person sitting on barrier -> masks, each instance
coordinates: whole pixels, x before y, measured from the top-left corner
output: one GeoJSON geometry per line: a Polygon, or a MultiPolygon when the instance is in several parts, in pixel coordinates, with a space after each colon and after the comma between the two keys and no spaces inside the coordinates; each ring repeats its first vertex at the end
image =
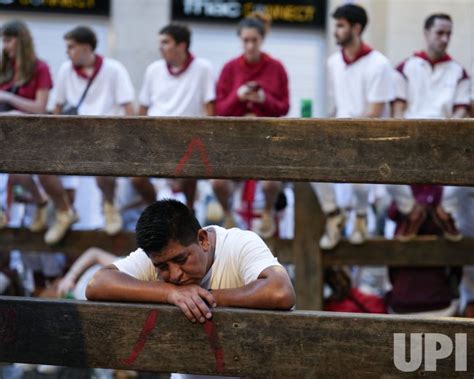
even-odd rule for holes
{"type": "MultiPolygon", "coordinates": [[[[210,62],[202,58],[194,56],[190,50],[192,32],[186,25],[172,23],[159,30],[159,47],[162,58],[150,64],[146,69],[139,99],[140,106],[139,114],[144,116],[163,117],[202,117],[214,115],[215,83],[210,62]]],[[[174,189],[185,194],[187,204],[190,208],[194,207],[196,195],[197,179],[173,179],[172,184],[174,189]]]]}
{"type": "MultiPolygon", "coordinates": [[[[45,114],[50,91],[53,85],[48,65],[36,56],[33,40],[30,32],[26,24],[19,20],[12,20],[4,24],[1,29],[3,50],[0,68],[0,113],[5,115],[22,113],[35,114],[45,114]]],[[[10,179],[14,185],[20,185],[29,192],[36,207],[32,222],[29,227],[31,231],[39,231],[46,221],[46,209],[47,199],[34,179],[32,175],[22,174],[11,174],[10,179]]],[[[2,216],[3,212],[0,208],[0,227],[6,220],[2,216]]]]}
{"type": "MultiPolygon", "coordinates": [[[[463,267],[428,267],[389,267],[389,276],[392,288],[386,295],[386,301],[389,313],[404,314],[419,316],[453,316],[457,314],[459,302],[459,288],[463,267]]],[[[411,190],[418,206],[424,209],[435,209],[441,201],[442,193],[447,187],[428,185],[412,185],[411,190]]],[[[432,212],[428,212],[418,228],[417,235],[440,235],[444,233],[432,212]]],[[[388,213],[390,217],[398,223],[397,228],[404,224],[404,216],[393,204],[388,213]]],[[[468,204],[466,201],[465,206],[468,215],[474,203],[468,204]]],[[[454,244],[452,248],[457,248],[454,244]]]]}
{"type": "Polygon", "coordinates": [[[125,258],[98,271],[87,286],[86,296],[90,300],[102,300],[167,303],[177,305],[191,322],[204,322],[212,317],[211,309],[218,306],[290,310],[295,304],[295,293],[288,274],[258,235],[250,231],[244,231],[237,228],[227,229],[217,226],[209,226],[202,228],[190,209],[184,204],[174,200],[160,200],[145,209],[137,223],[136,234],[138,249],[125,258]]]}
{"type": "MultiPolygon", "coordinates": [[[[216,92],[216,115],[221,116],[250,117],[281,117],[287,114],[289,109],[289,99],[288,76],[282,63],[261,50],[262,45],[269,30],[270,22],[269,17],[259,12],[248,15],[238,25],[238,34],[244,50],[242,55],[226,63],[219,77],[216,92]]],[[[265,199],[265,205],[261,217],[261,222],[258,232],[263,238],[270,238],[276,233],[275,210],[275,205],[282,190],[282,182],[272,181],[264,181],[262,186],[265,199]]],[[[234,182],[227,180],[213,180],[213,188],[216,196],[224,211],[224,227],[232,227],[236,225],[231,208],[231,198],[234,192],[234,182]]]]}
{"type": "MultiPolygon", "coordinates": [[[[465,69],[447,54],[447,50],[451,36],[453,25],[452,19],[449,15],[441,13],[431,15],[426,18],[424,26],[424,34],[426,46],[426,50],[417,52],[397,66],[394,72],[396,80],[396,98],[392,105],[393,117],[410,119],[443,118],[464,118],[468,113],[470,100],[469,87],[469,77],[465,69]]],[[[427,210],[417,204],[409,186],[390,185],[386,187],[404,216],[398,227],[396,238],[402,241],[408,241],[414,238],[427,215],[427,210]]],[[[431,209],[431,215],[437,223],[443,230],[445,238],[455,242],[463,238],[457,228],[455,220],[452,216],[456,211],[456,194],[458,190],[454,187],[445,187],[442,199],[438,206],[431,209]]]]}
{"type": "MultiPolygon", "coordinates": [[[[97,38],[93,30],[85,26],[77,26],[64,35],[69,60],[63,63],[58,74],[54,114],[99,116],[124,115],[129,116],[134,115],[133,103],[134,99],[134,89],[129,74],[123,64],[115,60],[96,54],[97,38]]],[[[64,179],[49,175],[40,176],[44,188],[52,200],[57,210],[54,224],[50,227],[45,236],[45,243],[52,244],[59,242],[78,217],[66,195],[64,179]]],[[[107,234],[114,235],[121,231],[123,223],[120,213],[114,205],[116,182],[114,177],[96,177],[96,182],[102,194],[103,200],[103,210],[105,222],[104,229],[107,234]]],[[[146,178],[136,178],[133,182],[139,190],[142,184],[145,188],[144,193],[153,201],[156,197],[153,187],[146,178]]]]}
{"type": "MultiPolygon", "coordinates": [[[[328,60],[328,81],[329,95],[333,98],[334,108],[334,116],[338,118],[389,118],[389,102],[394,99],[394,84],[391,65],[388,59],[378,51],[365,44],[362,38],[362,34],[368,22],[368,17],[364,8],[356,4],[346,4],[337,8],[332,16],[335,20],[335,38],[341,50],[330,56],[328,60]]],[[[347,184],[313,183],[314,190],[320,201],[322,209],[326,217],[325,231],[320,240],[319,244],[322,249],[334,249],[341,239],[346,219],[336,200],[336,193],[335,186],[341,187],[347,184]]],[[[353,228],[348,237],[349,243],[358,244],[364,243],[368,236],[367,219],[370,186],[366,184],[350,184],[350,189],[353,193],[353,200],[356,217],[353,228]]]]}

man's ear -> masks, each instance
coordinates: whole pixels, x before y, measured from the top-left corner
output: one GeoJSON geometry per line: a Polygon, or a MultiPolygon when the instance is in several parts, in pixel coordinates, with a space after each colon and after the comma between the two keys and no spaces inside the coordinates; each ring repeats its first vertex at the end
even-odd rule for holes
{"type": "Polygon", "coordinates": [[[204,229],[199,229],[197,236],[198,243],[200,244],[205,251],[208,251],[210,247],[209,233],[204,229]]]}

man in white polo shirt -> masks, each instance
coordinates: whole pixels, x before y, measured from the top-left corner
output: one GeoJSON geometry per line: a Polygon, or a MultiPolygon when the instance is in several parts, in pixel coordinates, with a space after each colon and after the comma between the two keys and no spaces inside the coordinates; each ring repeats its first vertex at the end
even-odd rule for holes
{"type": "MultiPolygon", "coordinates": [[[[394,98],[394,86],[391,66],[387,58],[364,43],[361,36],[368,21],[367,13],[361,6],[353,4],[346,4],[336,9],[332,16],[335,20],[335,37],[338,44],[343,48],[329,57],[328,62],[328,82],[329,92],[335,106],[334,116],[340,118],[374,118],[387,117],[389,113],[389,102],[394,98]]],[[[317,194],[326,217],[326,225],[325,232],[320,241],[321,249],[333,249],[341,239],[341,232],[346,219],[337,205],[334,185],[329,183],[312,183],[317,194]]],[[[349,237],[350,242],[356,244],[363,243],[367,236],[367,215],[369,186],[363,184],[351,185],[354,192],[354,206],[356,213],[356,218],[353,229],[349,237]]]]}
{"type": "MultiPolygon", "coordinates": [[[[124,66],[118,61],[103,57],[95,53],[97,42],[96,34],[88,27],[78,26],[64,35],[69,59],[61,66],[56,83],[56,105],[53,114],[74,113],[81,115],[133,115],[134,89],[129,75],[124,66]],[[71,113],[71,108],[75,109],[71,113]]],[[[68,229],[78,218],[72,208],[71,200],[67,197],[64,188],[67,184],[58,177],[50,176],[41,176],[41,182],[45,190],[53,201],[57,209],[56,220],[46,233],[45,241],[51,245],[62,239],[68,229]]],[[[114,205],[115,179],[107,177],[97,177],[96,180],[104,199],[105,232],[111,235],[116,234],[122,228],[122,219],[114,205]]]]}
{"type": "MultiPolygon", "coordinates": [[[[149,65],[145,73],[143,84],[139,98],[140,106],[140,115],[163,117],[171,116],[178,117],[201,117],[214,115],[215,84],[210,63],[203,59],[195,57],[190,53],[191,32],[187,26],[173,23],[161,29],[159,33],[159,46],[162,59],[156,61],[149,65]]],[[[177,187],[182,189],[186,196],[188,207],[193,207],[196,189],[196,179],[184,179],[174,183],[177,187]]]]}
{"type": "MultiPolygon", "coordinates": [[[[464,68],[447,54],[447,50],[451,36],[453,23],[449,15],[440,13],[431,15],[426,20],[424,26],[424,35],[426,43],[426,50],[417,52],[397,66],[395,73],[396,79],[396,98],[393,103],[393,117],[410,119],[423,118],[462,118],[468,115],[470,104],[470,79],[464,68]]],[[[403,241],[412,239],[427,216],[427,209],[416,202],[409,186],[393,186],[387,188],[405,217],[397,228],[397,238],[403,241]]],[[[442,229],[446,238],[453,241],[458,241],[463,236],[459,233],[452,215],[457,215],[460,204],[458,193],[461,189],[456,187],[444,187],[441,203],[431,211],[432,217],[442,229]]]]}

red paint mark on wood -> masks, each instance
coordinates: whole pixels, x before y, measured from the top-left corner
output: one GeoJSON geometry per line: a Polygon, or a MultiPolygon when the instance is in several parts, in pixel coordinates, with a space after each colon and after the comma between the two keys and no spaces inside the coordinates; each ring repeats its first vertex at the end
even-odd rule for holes
{"type": "Polygon", "coordinates": [[[133,349],[129,357],[125,359],[120,360],[120,363],[124,364],[129,366],[129,365],[133,364],[138,357],[140,353],[143,349],[149,335],[156,325],[158,312],[157,310],[151,310],[149,314],[136,343],[135,344],[133,349]]]}
{"type": "Polygon", "coordinates": [[[205,332],[207,336],[213,352],[215,357],[215,368],[218,373],[224,373],[225,369],[224,358],[224,353],[219,341],[216,327],[214,323],[210,320],[206,320],[204,327],[205,332]]]}
{"type": "Polygon", "coordinates": [[[187,150],[178,163],[175,170],[175,175],[179,175],[183,170],[187,162],[191,156],[194,150],[198,149],[200,156],[201,160],[204,165],[206,170],[206,174],[210,176],[212,173],[212,167],[210,164],[208,155],[207,150],[204,144],[201,139],[197,137],[192,140],[189,144],[187,150]]]}
{"type": "Polygon", "coordinates": [[[6,344],[10,344],[16,342],[16,333],[17,317],[17,313],[15,309],[11,308],[8,308],[0,312],[0,343],[6,344]]]}

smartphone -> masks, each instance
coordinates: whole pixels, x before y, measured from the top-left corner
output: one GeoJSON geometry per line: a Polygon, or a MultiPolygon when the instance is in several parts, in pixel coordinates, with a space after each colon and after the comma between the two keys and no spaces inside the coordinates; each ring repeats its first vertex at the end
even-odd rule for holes
{"type": "Polygon", "coordinates": [[[246,83],[247,87],[249,87],[251,91],[255,91],[255,92],[259,90],[261,87],[257,82],[253,81],[250,81],[246,83]]]}

